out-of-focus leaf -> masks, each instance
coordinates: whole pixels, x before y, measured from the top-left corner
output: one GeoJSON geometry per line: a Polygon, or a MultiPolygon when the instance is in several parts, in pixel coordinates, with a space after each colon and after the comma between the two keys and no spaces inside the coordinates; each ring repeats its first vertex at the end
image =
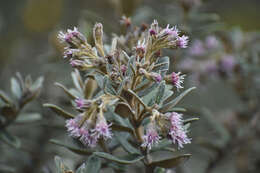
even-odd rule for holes
{"type": "Polygon", "coordinates": [[[12,104],[12,100],[2,91],[0,89],[0,99],[4,101],[6,103],[11,105],[12,104]]]}
{"type": "Polygon", "coordinates": [[[123,138],[119,133],[115,133],[115,136],[118,141],[121,145],[128,153],[133,154],[140,154],[139,150],[138,150],[131,145],[127,140],[128,139],[123,138]]]}
{"type": "Polygon", "coordinates": [[[183,124],[186,124],[191,123],[195,121],[198,121],[200,119],[198,118],[189,118],[191,119],[187,119],[183,121],[183,124]]]}
{"type": "Polygon", "coordinates": [[[18,83],[17,79],[13,78],[11,78],[11,90],[13,94],[17,99],[21,98],[22,94],[22,92],[19,82],[18,83]]]}
{"type": "Polygon", "coordinates": [[[56,115],[59,115],[66,119],[72,118],[76,117],[74,115],[69,113],[65,111],[61,108],[53,104],[49,104],[47,103],[42,105],[45,107],[51,108],[50,109],[54,112],[58,114],[56,115]]]}
{"type": "Polygon", "coordinates": [[[59,156],[55,156],[54,159],[55,163],[58,173],[67,173],[65,172],[70,171],[70,169],[64,164],[62,160],[59,156]]]}
{"type": "Polygon", "coordinates": [[[98,156],[92,155],[88,158],[86,168],[85,170],[87,170],[83,173],[98,173],[101,167],[101,162],[100,158],[96,157],[98,156]]]}
{"type": "Polygon", "coordinates": [[[44,78],[45,77],[41,76],[38,78],[37,79],[31,86],[30,89],[33,91],[37,90],[42,87],[43,84],[44,78]]]}
{"type": "Polygon", "coordinates": [[[65,86],[57,82],[56,81],[55,85],[62,89],[71,99],[76,99],[77,97],[70,92],[65,86]]]}
{"type": "Polygon", "coordinates": [[[132,113],[130,106],[125,103],[122,102],[118,103],[116,107],[114,112],[118,114],[119,115],[124,118],[129,117],[133,117],[135,116],[133,112],[132,113]]]}
{"type": "Polygon", "coordinates": [[[174,107],[170,109],[169,108],[168,112],[186,112],[186,110],[187,109],[178,107],[174,107]]]}
{"type": "Polygon", "coordinates": [[[191,154],[186,154],[182,155],[175,157],[167,159],[156,161],[155,161],[150,164],[149,165],[149,166],[156,167],[156,166],[158,167],[167,168],[171,168],[175,167],[188,160],[191,156],[191,154]]]}
{"type": "Polygon", "coordinates": [[[11,146],[15,148],[20,148],[21,144],[20,140],[16,137],[11,134],[4,129],[1,129],[0,134],[0,140],[11,146]]]}
{"type": "Polygon", "coordinates": [[[29,123],[37,121],[42,119],[42,118],[41,114],[37,113],[23,113],[19,115],[15,121],[17,123],[29,123]]]}
{"type": "Polygon", "coordinates": [[[157,167],[156,169],[155,167],[154,173],[165,173],[166,172],[165,168],[163,168],[157,167]]]}
{"type": "Polygon", "coordinates": [[[75,146],[71,146],[66,144],[63,144],[65,143],[54,139],[50,139],[50,142],[54,144],[65,148],[77,154],[82,155],[91,155],[93,151],[85,149],[76,148],[75,146]]]}
{"type": "Polygon", "coordinates": [[[216,121],[216,120],[211,111],[205,108],[202,109],[203,114],[207,120],[215,129],[220,135],[222,139],[223,143],[224,146],[226,142],[230,139],[230,135],[229,133],[226,129],[220,122],[216,121]]]}
{"type": "Polygon", "coordinates": [[[166,112],[173,107],[178,104],[181,99],[190,92],[196,88],[197,87],[194,87],[190,88],[186,90],[183,92],[173,100],[163,105],[163,106],[158,110],[162,112],[166,112]]]}
{"type": "Polygon", "coordinates": [[[93,154],[99,157],[112,161],[122,164],[130,164],[135,163],[143,159],[144,157],[145,156],[135,155],[130,155],[130,158],[126,159],[121,159],[113,155],[107,153],[101,152],[94,152],[93,154]]]}
{"type": "Polygon", "coordinates": [[[104,85],[103,82],[104,84],[104,78],[101,74],[97,73],[93,75],[95,76],[94,77],[99,87],[102,89],[104,85]]]}
{"type": "Polygon", "coordinates": [[[2,164],[0,164],[0,172],[7,173],[13,173],[17,172],[15,169],[15,168],[2,164]]]}

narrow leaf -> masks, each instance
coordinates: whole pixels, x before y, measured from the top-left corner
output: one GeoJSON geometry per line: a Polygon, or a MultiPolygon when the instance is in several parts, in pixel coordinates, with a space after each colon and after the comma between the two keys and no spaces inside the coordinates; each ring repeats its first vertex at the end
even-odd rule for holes
{"type": "Polygon", "coordinates": [[[1,99],[6,103],[12,105],[12,101],[4,92],[0,90],[0,99],[1,99]]]}
{"type": "Polygon", "coordinates": [[[194,87],[190,88],[181,93],[180,95],[173,100],[167,103],[160,108],[159,111],[164,112],[166,112],[173,107],[178,104],[180,100],[190,92],[196,88],[197,87],[194,87]]]}
{"type": "Polygon", "coordinates": [[[155,103],[159,105],[160,104],[162,99],[164,95],[165,89],[165,81],[164,81],[160,83],[157,94],[155,98],[155,103]]]}
{"type": "Polygon", "coordinates": [[[183,121],[183,124],[187,124],[192,122],[197,121],[200,119],[198,118],[189,118],[191,119],[187,119],[183,121]]]}
{"type": "Polygon", "coordinates": [[[107,153],[101,152],[94,152],[93,154],[99,157],[112,161],[122,164],[130,164],[135,163],[143,159],[144,157],[145,156],[135,155],[131,155],[131,158],[126,160],[127,159],[121,159],[113,155],[107,153]]]}
{"type": "Polygon", "coordinates": [[[85,149],[76,148],[75,146],[71,146],[67,144],[63,144],[65,143],[54,139],[50,139],[50,141],[51,143],[65,148],[77,154],[82,155],[91,155],[93,151],[85,149]]]}
{"type": "Polygon", "coordinates": [[[191,156],[191,154],[185,154],[183,155],[182,155],[175,157],[163,160],[161,160],[153,162],[150,164],[148,165],[150,166],[166,168],[171,168],[175,167],[188,160],[191,156]]]}
{"type": "Polygon", "coordinates": [[[21,98],[22,94],[22,91],[19,83],[15,78],[11,78],[11,90],[13,94],[17,99],[21,98]]]}
{"type": "Polygon", "coordinates": [[[76,99],[77,97],[70,92],[69,89],[68,89],[63,85],[57,82],[56,81],[55,85],[62,89],[71,99],[76,99]]]}
{"type": "Polygon", "coordinates": [[[37,113],[22,113],[24,114],[20,114],[15,121],[17,123],[29,123],[37,121],[42,119],[42,118],[41,114],[37,113]]]}
{"type": "Polygon", "coordinates": [[[45,107],[48,107],[49,108],[58,115],[66,119],[73,118],[76,116],[65,111],[61,108],[53,104],[49,104],[47,103],[42,105],[45,107]]]}
{"type": "Polygon", "coordinates": [[[140,154],[139,150],[138,150],[131,145],[127,140],[128,139],[123,138],[119,133],[115,133],[115,136],[118,141],[125,150],[126,151],[131,154],[140,154]]]}

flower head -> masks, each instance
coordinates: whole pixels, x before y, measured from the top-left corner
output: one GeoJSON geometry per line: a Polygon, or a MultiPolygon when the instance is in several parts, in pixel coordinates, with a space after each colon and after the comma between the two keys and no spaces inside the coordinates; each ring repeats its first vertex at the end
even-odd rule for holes
{"type": "Polygon", "coordinates": [[[184,35],[182,37],[178,37],[177,40],[177,46],[181,48],[187,48],[188,43],[189,39],[188,41],[188,36],[184,35]]]}
{"type": "Polygon", "coordinates": [[[75,100],[76,106],[78,109],[86,109],[90,107],[92,103],[90,100],[86,100],[81,98],[78,98],[75,100]]]}
{"type": "Polygon", "coordinates": [[[104,117],[102,116],[104,115],[99,115],[95,128],[93,130],[93,136],[94,134],[97,138],[101,138],[101,137],[105,139],[105,140],[113,137],[112,136],[112,135],[110,127],[113,124],[107,124],[107,123],[104,117]]]}
{"type": "Polygon", "coordinates": [[[179,31],[176,26],[175,26],[171,28],[170,27],[169,23],[166,28],[162,30],[162,34],[164,35],[168,35],[170,38],[169,39],[177,38],[179,35],[179,31]]]}
{"type": "Polygon", "coordinates": [[[70,120],[66,120],[66,124],[65,126],[67,127],[67,131],[68,131],[70,136],[75,137],[79,137],[80,135],[80,130],[79,125],[76,119],[68,119],[70,120]]]}
{"type": "Polygon", "coordinates": [[[147,128],[146,133],[143,137],[143,141],[144,141],[141,146],[147,148],[149,150],[153,147],[151,146],[158,144],[160,140],[160,137],[158,133],[157,132],[156,127],[152,124],[154,123],[150,123],[147,128]]]}
{"type": "Polygon", "coordinates": [[[185,75],[181,75],[181,74],[179,71],[178,73],[172,72],[171,77],[171,83],[178,89],[183,88],[182,84],[184,80],[185,75]]]}
{"type": "Polygon", "coordinates": [[[167,115],[170,121],[170,124],[169,135],[173,143],[177,143],[179,148],[183,148],[183,144],[186,144],[191,143],[190,137],[189,139],[187,136],[186,131],[183,126],[183,124],[182,115],[178,113],[174,112],[170,113],[167,113],[167,115]]]}

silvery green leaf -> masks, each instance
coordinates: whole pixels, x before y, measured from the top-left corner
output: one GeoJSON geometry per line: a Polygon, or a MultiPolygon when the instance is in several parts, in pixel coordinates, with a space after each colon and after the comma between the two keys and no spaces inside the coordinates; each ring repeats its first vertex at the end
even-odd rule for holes
{"type": "Polygon", "coordinates": [[[76,171],[76,173],[86,173],[86,164],[84,162],[76,171]]]}
{"type": "Polygon", "coordinates": [[[15,122],[18,123],[29,123],[41,120],[42,118],[41,114],[37,113],[22,113],[16,118],[15,122]]]}
{"type": "Polygon", "coordinates": [[[74,88],[70,88],[72,89],[69,89],[69,91],[71,94],[77,98],[82,98],[83,94],[81,93],[80,92],[80,91],[74,88]]]}
{"type": "Polygon", "coordinates": [[[63,85],[57,82],[56,81],[55,85],[62,89],[70,98],[74,100],[75,98],[76,100],[77,96],[73,94],[68,90],[70,89],[68,89],[63,85]]]}
{"type": "Polygon", "coordinates": [[[113,89],[112,83],[108,76],[105,76],[104,79],[104,84],[103,82],[104,88],[103,87],[104,91],[106,91],[113,95],[117,95],[117,93],[114,88],[113,89]]]}
{"type": "Polygon", "coordinates": [[[141,97],[143,97],[147,95],[151,92],[154,91],[155,88],[158,87],[159,84],[157,83],[152,84],[150,87],[149,87],[144,90],[143,90],[139,92],[138,91],[138,96],[141,97]]]}
{"type": "Polygon", "coordinates": [[[0,132],[0,140],[5,143],[15,148],[20,148],[21,144],[20,140],[15,136],[14,136],[4,129],[1,129],[0,132]]]}
{"type": "Polygon", "coordinates": [[[93,75],[95,76],[94,77],[99,87],[102,89],[104,85],[103,82],[104,84],[104,78],[101,74],[97,73],[93,75]]]}
{"type": "Polygon", "coordinates": [[[78,70],[75,70],[75,71],[71,73],[71,76],[73,80],[74,85],[80,93],[84,93],[83,92],[84,85],[83,82],[81,78],[78,70]]]}
{"type": "Polygon", "coordinates": [[[113,162],[109,162],[111,163],[108,163],[108,167],[110,167],[119,172],[125,172],[126,170],[126,166],[124,165],[113,162]]]}
{"type": "Polygon", "coordinates": [[[178,166],[189,159],[191,156],[191,154],[186,154],[182,155],[179,156],[175,157],[174,157],[167,159],[160,160],[156,161],[154,161],[150,164],[149,165],[149,166],[156,167],[168,168],[172,168],[178,166]]]}
{"type": "Polygon", "coordinates": [[[53,104],[49,104],[47,103],[42,105],[45,107],[48,107],[49,108],[58,115],[59,115],[64,118],[67,119],[73,118],[76,116],[72,114],[68,112],[67,112],[61,108],[53,104]]]}
{"type": "Polygon", "coordinates": [[[127,138],[123,138],[122,135],[126,136],[124,135],[126,134],[115,133],[115,136],[118,141],[125,150],[126,151],[130,154],[140,154],[139,150],[138,150],[130,144],[127,140],[127,138]]]}
{"type": "Polygon", "coordinates": [[[65,148],[77,154],[82,155],[91,155],[93,151],[85,149],[79,148],[78,148],[75,146],[70,145],[66,144],[64,144],[64,142],[53,139],[50,139],[50,141],[51,143],[65,148]]]}
{"type": "Polygon", "coordinates": [[[135,73],[135,63],[136,59],[135,56],[134,56],[130,57],[130,58],[128,62],[127,67],[126,76],[132,76],[133,73],[135,73]]]}
{"type": "Polygon", "coordinates": [[[19,83],[17,80],[18,79],[12,78],[11,79],[11,90],[14,96],[18,99],[20,99],[22,95],[22,91],[19,83]]]}
{"type": "Polygon", "coordinates": [[[172,142],[171,141],[167,139],[164,139],[162,140],[156,145],[152,147],[151,152],[159,151],[168,146],[172,144],[172,142]]]}
{"type": "Polygon", "coordinates": [[[193,87],[191,88],[190,88],[181,93],[181,94],[171,101],[163,105],[159,110],[159,111],[163,112],[167,112],[168,110],[172,108],[179,103],[180,100],[191,91],[195,89],[197,87],[193,87]]]}
{"type": "Polygon", "coordinates": [[[92,155],[88,158],[86,168],[84,173],[98,173],[100,170],[101,166],[101,162],[100,158],[96,157],[98,156],[92,155]]]}
{"type": "Polygon", "coordinates": [[[165,89],[165,81],[164,81],[160,83],[155,99],[155,103],[159,105],[162,101],[163,95],[164,97],[165,89]]]}
{"type": "Polygon", "coordinates": [[[168,71],[169,67],[169,61],[170,63],[169,58],[170,57],[167,56],[159,58],[156,64],[154,69],[152,70],[157,71],[162,71],[166,73],[168,71]]]}
{"type": "Polygon", "coordinates": [[[56,167],[58,172],[59,173],[64,173],[70,170],[63,162],[61,158],[59,156],[55,156],[54,158],[56,167]]]}
{"type": "Polygon", "coordinates": [[[99,157],[115,162],[122,164],[132,164],[137,162],[143,159],[144,157],[145,156],[135,155],[137,154],[129,155],[128,155],[127,159],[122,159],[110,154],[102,152],[94,152],[93,154],[99,157]]]}

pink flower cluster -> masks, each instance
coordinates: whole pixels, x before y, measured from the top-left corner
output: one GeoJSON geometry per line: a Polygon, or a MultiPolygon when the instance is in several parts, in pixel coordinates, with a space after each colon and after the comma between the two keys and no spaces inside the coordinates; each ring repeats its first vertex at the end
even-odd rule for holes
{"type": "Polygon", "coordinates": [[[81,114],[76,117],[72,119],[66,120],[66,126],[70,136],[76,138],[77,138],[85,145],[90,147],[94,147],[97,145],[98,139],[102,138],[105,140],[106,140],[112,137],[111,129],[110,128],[111,124],[108,124],[103,116],[100,116],[98,117],[96,122],[93,121],[89,119],[84,122],[84,115],[81,114]]]}
{"type": "Polygon", "coordinates": [[[186,144],[191,143],[191,139],[187,137],[187,132],[184,128],[183,124],[182,115],[178,113],[174,112],[170,112],[172,113],[167,113],[163,115],[161,115],[164,120],[167,120],[165,121],[170,123],[169,124],[165,124],[162,128],[158,125],[155,124],[159,122],[155,122],[161,120],[157,120],[148,124],[147,128],[146,133],[143,137],[143,142],[141,146],[146,148],[149,150],[151,149],[153,145],[155,145],[159,143],[161,138],[157,131],[158,130],[166,131],[161,129],[164,128],[168,128],[165,130],[169,132],[167,134],[166,136],[170,138],[172,142],[173,143],[178,145],[178,148],[183,148],[183,145],[186,144]]]}

